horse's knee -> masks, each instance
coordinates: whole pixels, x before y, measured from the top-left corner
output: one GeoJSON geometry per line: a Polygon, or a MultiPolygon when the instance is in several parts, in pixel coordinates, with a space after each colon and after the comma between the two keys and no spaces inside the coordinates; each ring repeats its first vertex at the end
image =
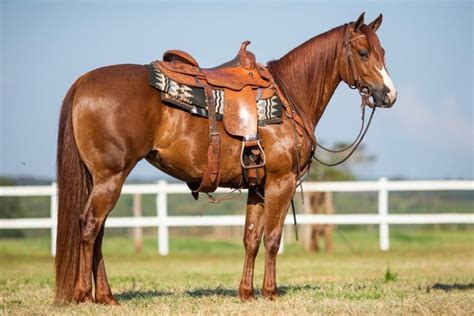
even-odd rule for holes
{"type": "Polygon", "coordinates": [[[251,236],[250,234],[246,234],[243,240],[245,249],[247,254],[252,256],[256,256],[258,253],[259,248],[261,240],[261,238],[257,236],[251,236]]]}
{"type": "Polygon", "coordinates": [[[276,232],[268,235],[269,236],[265,236],[264,242],[265,244],[265,248],[268,254],[272,256],[277,254],[280,246],[280,242],[282,234],[281,231],[280,232],[276,232]]]}

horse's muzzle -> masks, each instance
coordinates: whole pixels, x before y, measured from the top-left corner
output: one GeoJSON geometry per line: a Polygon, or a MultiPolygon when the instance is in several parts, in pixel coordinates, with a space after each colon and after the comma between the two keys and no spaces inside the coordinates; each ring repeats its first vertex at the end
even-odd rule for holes
{"type": "Polygon", "coordinates": [[[390,108],[393,106],[397,99],[397,95],[396,91],[394,97],[390,98],[390,89],[384,85],[383,89],[374,89],[373,92],[372,96],[373,102],[377,107],[384,108],[390,108]]]}

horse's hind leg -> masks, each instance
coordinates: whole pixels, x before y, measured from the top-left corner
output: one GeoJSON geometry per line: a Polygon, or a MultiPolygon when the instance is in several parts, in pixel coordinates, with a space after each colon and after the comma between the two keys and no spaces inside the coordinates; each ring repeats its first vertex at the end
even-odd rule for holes
{"type": "Polygon", "coordinates": [[[280,244],[283,226],[291,199],[294,193],[296,182],[293,174],[289,174],[277,179],[272,179],[268,176],[265,189],[265,212],[264,229],[265,261],[265,268],[262,292],[264,298],[272,299],[278,296],[276,281],[276,258],[280,244]]]}
{"type": "MultiPolygon", "coordinates": [[[[128,173],[120,172],[120,173],[106,176],[94,178],[94,184],[83,212],[80,217],[81,233],[80,262],[78,276],[76,282],[74,294],[74,300],[77,302],[92,302],[92,284],[91,280],[93,260],[94,245],[107,216],[114,206],[120,194],[121,188],[128,173]]],[[[100,264],[99,263],[97,271],[99,271],[100,264]]]]}
{"type": "Polygon", "coordinates": [[[255,259],[258,252],[261,241],[263,230],[264,200],[255,191],[249,190],[247,202],[247,211],[244,235],[245,259],[242,277],[239,289],[239,295],[242,300],[249,300],[254,298],[253,279],[255,259]]]}
{"type": "Polygon", "coordinates": [[[101,304],[120,305],[113,296],[107,279],[106,270],[101,248],[104,234],[104,230],[105,222],[101,228],[94,245],[93,262],[93,273],[95,285],[95,298],[96,302],[101,304]]]}

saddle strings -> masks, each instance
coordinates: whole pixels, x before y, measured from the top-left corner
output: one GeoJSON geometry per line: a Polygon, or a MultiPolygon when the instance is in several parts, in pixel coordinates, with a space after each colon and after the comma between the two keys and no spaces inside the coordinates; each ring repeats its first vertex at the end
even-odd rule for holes
{"type": "Polygon", "coordinates": [[[240,188],[235,188],[222,197],[218,198],[214,196],[210,193],[206,193],[208,197],[208,203],[216,204],[221,202],[235,199],[239,198],[242,192],[240,191],[244,188],[242,187],[238,187],[240,188]],[[239,194],[236,196],[232,196],[234,192],[237,192],[237,190],[239,194]]]}

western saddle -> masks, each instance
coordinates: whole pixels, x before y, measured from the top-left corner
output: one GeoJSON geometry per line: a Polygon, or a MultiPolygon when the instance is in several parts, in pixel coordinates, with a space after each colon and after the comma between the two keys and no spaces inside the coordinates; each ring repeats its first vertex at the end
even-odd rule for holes
{"type": "Polygon", "coordinates": [[[197,198],[198,192],[210,193],[215,191],[219,183],[220,177],[220,154],[221,140],[216,125],[216,102],[212,89],[219,89],[224,91],[224,109],[223,122],[226,132],[243,139],[240,161],[248,182],[248,186],[254,186],[258,184],[257,169],[265,166],[265,155],[262,148],[257,130],[258,125],[257,116],[257,99],[267,98],[275,93],[272,82],[272,78],[268,70],[262,64],[257,64],[255,55],[246,49],[251,41],[246,41],[241,44],[240,49],[236,57],[230,61],[216,67],[207,69],[200,68],[198,62],[188,53],[178,50],[171,50],[164,52],[163,61],[157,61],[156,65],[163,74],[170,79],[181,84],[204,89],[208,109],[209,127],[208,165],[199,186],[190,184],[194,197],[197,198]]]}

